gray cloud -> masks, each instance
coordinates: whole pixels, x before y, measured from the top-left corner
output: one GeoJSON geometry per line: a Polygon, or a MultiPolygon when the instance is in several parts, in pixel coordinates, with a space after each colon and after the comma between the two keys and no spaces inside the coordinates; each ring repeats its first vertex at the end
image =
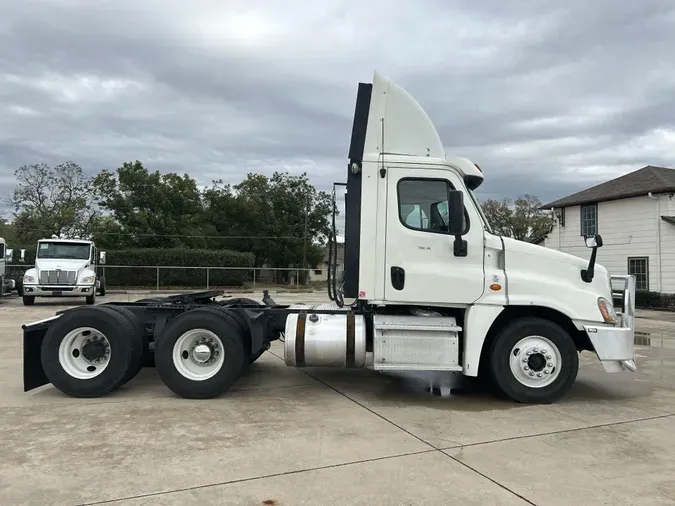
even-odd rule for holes
{"type": "Polygon", "coordinates": [[[115,2],[11,0],[0,18],[0,189],[3,195],[12,189],[12,171],[22,164],[76,161],[91,172],[119,166],[123,161],[141,159],[150,169],[187,171],[203,185],[218,177],[235,183],[250,171],[309,171],[316,186],[328,190],[332,181],[344,179],[356,82],[370,79],[374,68],[398,81],[417,98],[436,123],[449,152],[470,157],[483,166],[487,180],[479,190],[482,198],[535,194],[545,202],[650,163],[671,166],[675,132],[675,67],[668,51],[675,46],[675,5],[670,1],[617,2],[608,0],[447,2],[439,0],[398,4],[376,0],[361,5],[354,0],[312,2],[148,0],[139,4],[125,0],[115,2]]]}

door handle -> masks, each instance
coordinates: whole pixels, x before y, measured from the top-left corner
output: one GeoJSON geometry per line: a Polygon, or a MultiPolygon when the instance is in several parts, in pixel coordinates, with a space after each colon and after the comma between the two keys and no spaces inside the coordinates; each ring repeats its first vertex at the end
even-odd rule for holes
{"type": "Polygon", "coordinates": [[[405,272],[403,268],[396,266],[391,266],[391,281],[393,288],[400,291],[404,288],[405,280],[405,272]]]}

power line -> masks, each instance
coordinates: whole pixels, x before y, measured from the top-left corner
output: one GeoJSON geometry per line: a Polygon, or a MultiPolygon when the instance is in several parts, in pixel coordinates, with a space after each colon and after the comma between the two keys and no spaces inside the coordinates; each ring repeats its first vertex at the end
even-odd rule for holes
{"type": "MultiPolygon", "coordinates": [[[[312,236],[233,236],[211,235],[195,235],[173,234],[149,234],[122,232],[96,232],[88,235],[99,235],[126,237],[170,238],[221,239],[244,240],[304,240],[312,236]]],[[[50,233],[50,230],[45,229],[25,228],[18,228],[17,231],[26,232],[31,232],[50,233]]]]}

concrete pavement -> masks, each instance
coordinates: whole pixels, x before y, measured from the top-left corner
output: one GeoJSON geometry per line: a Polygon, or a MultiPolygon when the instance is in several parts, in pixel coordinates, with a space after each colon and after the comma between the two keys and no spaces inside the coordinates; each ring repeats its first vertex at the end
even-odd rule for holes
{"type": "MultiPolygon", "coordinates": [[[[675,346],[675,322],[648,312],[639,314],[637,326],[660,346],[640,346],[637,359],[639,373],[605,374],[590,354],[584,353],[578,381],[564,401],[548,406],[523,406],[495,399],[465,378],[449,375],[443,379],[455,394],[438,398],[426,393],[424,379],[412,375],[390,376],[367,370],[350,371],[288,368],[283,364],[283,343],[275,343],[225,397],[197,402],[176,397],[161,382],[153,369],[144,369],[134,380],[107,397],[89,400],[68,398],[48,385],[30,393],[22,392],[21,324],[53,315],[66,301],[41,301],[28,309],[16,298],[0,300],[0,504],[229,504],[242,505],[421,504],[675,504],[675,346]]],[[[271,294],[280,303],[324,300],[324,294],[271,294]]],[[[102,300],[133,300],[134,294],[114,294],[102,300]]]]}

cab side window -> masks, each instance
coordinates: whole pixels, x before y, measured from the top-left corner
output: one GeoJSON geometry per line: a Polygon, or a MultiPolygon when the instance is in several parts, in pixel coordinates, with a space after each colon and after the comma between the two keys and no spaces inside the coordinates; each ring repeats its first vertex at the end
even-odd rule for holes
{"type": "MultiPolygon", "coordinates": [[[[399,217],[402,224],[411,229],[440,233],[448,233],[449,218],[448,213],[448,191],[455,189],[448,181],[432,179],[402,179],[398,184],[399,217]]],[[[469,224],[466,209],[464,215],[464,232],[467,233],[469,224]]]]}

